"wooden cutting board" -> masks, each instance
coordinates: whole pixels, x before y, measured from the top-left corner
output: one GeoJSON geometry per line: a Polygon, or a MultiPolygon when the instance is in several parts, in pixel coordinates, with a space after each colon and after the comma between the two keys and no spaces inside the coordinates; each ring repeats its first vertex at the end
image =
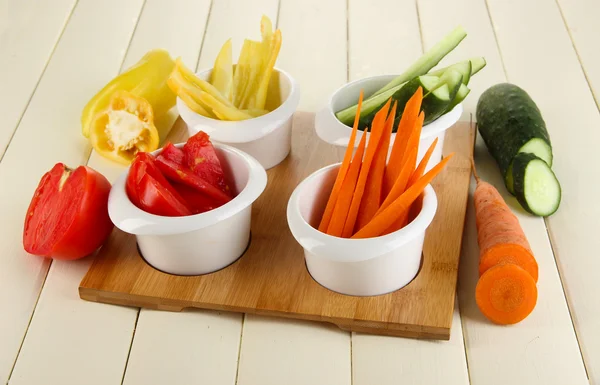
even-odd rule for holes
{"type": "MultiPolygon", "coordinates": [[[[372,297],[352,297],[333,292],[317,284],[306,270],[302,248],[293,237],[287,225],[286,210],[288,199],[295,187],[313,171],[341,160],[344,150],[321,141],[314,132],[314,114],[297,113],[294,118],[292,151],[282,164],[268,171],[268,186],[253,208],[251,244],[244,255],[236,262],[223,270],[203,276],[178,276],[164,273],[153,268],[139,255],[134,237],[115,229],[106,245],[102,248],[79,287],[80,298],[91,301],[181,312],[184,307],[231,311],[333,323],[346,330],[385,335],[449,340],[456,291],[457,273],[471,172],[470,165],[475,133],[473,126],[467,123],[459,123],[447,131],[443,153],[457,152],[446,168],[432,183],[438,197],[438,211],[426,234],[422,267],[416,278],[407,286],[393,293],[372,297]]],[[[178,119],[168,139],[174,142],[184,141],[187,136],[185,123],[178,119]]]]}

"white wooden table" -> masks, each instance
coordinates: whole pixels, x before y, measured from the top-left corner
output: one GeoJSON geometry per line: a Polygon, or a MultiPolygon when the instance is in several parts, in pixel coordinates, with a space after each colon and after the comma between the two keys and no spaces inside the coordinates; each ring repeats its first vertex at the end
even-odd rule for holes
{"type": "MultiPolygon", "coordinates": [[[[600,138],[600,55],[598,49],[600,6],[599,0],[217,0],[0,0],[0,384],[222,384],[259,385],[308,384],[312,385],[465,384],[600,384],[600,262],[597,220],[600,216],[599,150],[600,138]],[[517,213],[540,265],[539,298],[535,311],[522,323],[509,327],[494,326],[481,316],[474,301],[478,257],[473,208],[468,209],[457,304],[450,342],[432,342],[346,333],[328,325],[207,311],[169,313],[85,302],[78,297],[77,286],[90,265],[91,257],[75,262],[49,261],[24,253],[21,238],[24,213],[41,175],[59,161],[70,165],[87,164],[114,180],[122,169],[96,155],[80,132],[80,111],[91,96],[121,70],[136,62],[149,48],[162,47],[200,68],[210,67],[222,43],[232,36],[236,54],[245,36],[259,37],[259,18],[264,12],[282,29],[283,45],[277,65],[291,73],[302,86],[301,110],[316,111],[331,92],[349,80],[375,74],[398,73],[457,24],[462,24],[470,35],[443,63],[484,55],[489,65],[473,79],[464,119],[474,112],[478,96],[490,85],[508,80],[526,88],[541,108],[553,140],[556,173],[563,186],[563,203],[557,214],[545,220],[522,213],[512,197],[505,196],[517,213]]],[[[499,172],[480,141],[475,156],[481,176],[504,191],[499,172]]]]}

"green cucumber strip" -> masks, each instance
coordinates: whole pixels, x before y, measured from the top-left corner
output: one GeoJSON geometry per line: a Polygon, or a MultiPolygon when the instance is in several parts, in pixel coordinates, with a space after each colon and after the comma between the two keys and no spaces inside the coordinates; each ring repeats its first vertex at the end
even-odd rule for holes
{"type": "Polygon", "coordinates": [[[457,70],[451,68],[444,72],[444,73],[440,78],[440,83],[447,84],[450,89],[453,89],[462,85],[463,74],[457,70]]]}
{"type": "Polygon", "coordinates": [[[471,62],[472,68],[471,76],[475,75],[477,73],[487,65],[486,61],[484,57],[475,57],[468,60],[471,62]]]}
{"type": "MultiPolygon", "coordinates": [[[[396,92],[404,85],[400,85],[374,97],[368,99],[363,101],[361,108],[361,112],[360,117],[364,117],[374,111],[379,106],[384,103],[396,92]]],[[[339,121],[348,126],[352,126],[354,121],[358,105],[355,105],[344,110],[337,112],[336,115],[339,121]]]]}
{"type": "Polygon", "coordinates": [[[462,83],[467,86],[472,73],[472,66],[471,62],[467,60],[468,61],[463,61],[452,65],[448,67],[432,72],[428,75],[442,76],[449,70],[453,70],[457,71],[462,74],[463,78],[462,83]]]}
{"type": "Polygon", "coordinates": [[[439,63],[439,61],[455,48],[466,36],[466,32],[462,26],[458,26],[424,54],[403,73],[394,79],[385,86],[376,92],[375,95],[382,93],[415,77],[426,73],[439,63]]]}
{"type": "MultiPolygon", "coordinates": [[[[424,54],[406,70],[363,102],[363,107],[374,98],[388,91],[393,91],[382,99],[386,99],[396,91],[404,84],[415,77],[425,74],[438,64],[440,60],[455,48],[466,36],[466,31],[460,26],[458,26],[424,54]]],[[[354,105],[343,110],[336,112],[336,117],[343,123],[347,125],[352,124],[356,113],[357,105],[354,105]]],[[[372,104],[375,105],[380,104],[381,98],[372,104]]],[[[361,118],[367,115],[361,110],[361,118]]]]}
{"type": "Polygon", "coordinates": [[[420,85],[423,87],[424,94],[431,91],[435,90],[438,87],[442,85],[441,80],[439,77],[428,75],[424,75],[418,77],[420,85]]]}
{"type": "Polygon", "coordinates": [[[558,209],[561,199],[561,187],[555,175],[545,161],[530,153],[519,153],[513,161],[513,173],[515,194],[519,202],[525,210],[535,215],[542,216],[548,216],[554,213],[558,209]]]}
{"type": "Polygon", "coordinates": [[[445,113],[450,112],[454,107],[462,102],[467,96],[470,92],[470,90],[464,83],[462,84],[461,84],[457,93],[454,99],[450,104],[446,110],[445,113]]]}

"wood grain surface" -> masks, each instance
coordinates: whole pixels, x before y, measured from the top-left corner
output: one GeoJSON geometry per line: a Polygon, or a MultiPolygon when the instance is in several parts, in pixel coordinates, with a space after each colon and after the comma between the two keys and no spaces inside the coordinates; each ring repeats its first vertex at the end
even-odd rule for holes
{"type": "MultiPolygon", "coordinates": [[[[417,277],[403,289],[386,295],[373,297],[355,297],[338,294],[324,288],[313,280],[306,270],[302,249],[292,236],[287,226],[286,209],[288,199],[297,184],[314,171],[329,164],[339,161],[340,150],[317,139],[313,127],[314,114],[298,113],[294,118],[292,153],[279,166],[269,171],[269,180],[266,190],[253,207],[251,244],[243,257],[227,268],[208,275],[187,277],[163,273],[151,267],[139,256],[134,237],[116,230],[102,250],[79,287],[81,298],[92,301],[176,311],[191,307],[251,313],[334,323],[342,329],[377,334],[423,338],[449,339],[455,296],[457,273],[470,176],[469,159],[472,153],[474,130],[467,124],[458,124],[447,132],[444,153],[458,153],[444,172],[437,177],[433,184],[439,199],[438,211],[426,235],[423,265],[417,277]]],[[[183,141],[186,134],[185,125],[179,120],[170,135],[173,142],[183,141]]]]}

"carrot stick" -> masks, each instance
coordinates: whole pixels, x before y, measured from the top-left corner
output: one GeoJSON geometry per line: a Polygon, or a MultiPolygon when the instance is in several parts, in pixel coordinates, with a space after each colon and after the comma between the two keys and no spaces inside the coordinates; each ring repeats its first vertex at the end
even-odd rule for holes
{"type": "Polygon", "coordinates": [[[390,97],[384,108],[378,111],[374,119],[372,127],[369,141],[354,192],[351,203],[342,234],[342,238],[349,238],[353,233],[360,206],[363,198],[368,176],[371,170],[371,165],[376,154],[381,137],[382,137],[391,99],[390,97]]]}
{"type": "Polygon", "coordinates": [[[405,150],[402,159],[401,164],[403,168],[406,162],[411,162],[411,173],[414,171],[415,167],[417,153],[414,153],[414,157],[412,156],[411,149],[415,148],[418,149],[419,145],[422,128],[424,120],[424,114],[422,111],[418,116],[414,124],[413,130],[410,136],[405,150]]]}
{"type": "Polygon", "coordinates": [[[369,223],[355,234],[352,238],[367,238],[380,236],[405,212],[424,190],[434,177],[442,171],[445,166],[455,153],[451,153],[428,172],[384,210],[373,218],[369,223]]]}
{"type": "Polygon", "coordinates": [[[385,124],[383,133],[367,179],[364,195],[360,206],[356,223],[355,230],[359,230],[367,224],[375,215],[380,206],[382,199],[382,194],[383,180],[393,125],[396,113],[397,103],[395,102],[385,124]]]}
{"type": "Polygon", "coordinates": [[[326,232],[332,217],[335,205],[337,200],[345,177],[351,162],[354,146],[356,136],[359,123],[361,106],[362,106],[363,96],[363,89],[360,92],[356,115],[352,131],[344,157],[342,164],[339,170],[322,218],[318,228],[319,231],[326,232]]]}
{"type": "Polygon", "coordinates": [[[415,93],[406,104],[398,126],[393,146],[388,164],[386,168],[384,183],[384,196],[388,193],[392,187],[401,170],[402,165],[401,162],[407,147],[407,144],[413,129],[415,121],[418,117],[423,97],[423,92],[420,86],[415,93]]]}
{"type": "Polygon", "coordinates": [[[333,236],[341,237],[352,200],[357,181],[361,167],[366,143],[367,131],[365,131],[362,136],[361,140],[342,184],[337,201],[336,201],[331,220],[326,233],[333,236]]]}
{"type": "Polygon", "coordinates": [[[496,188],[490,184],[480,179],[475,170],[474,174],[477,182],[477,186],[474,195],[474,201],[480,256],[479,271],[481,275],[494,266],[503,263],[511,263],[519,266],[529,273],[536,283],[538,279],[538,266],[526,237],[517,218],[509,208],[496,188]]]}
{"type": "Polygon", "coordinates": [[[503,263],[495,266],[486,271],[479,280],[476,287],[476,302],[481,312],[490,320],[495,323],[504,325],[517,323],[526,318],[533,310],[537,301],[537,290],[535,281],[526,271],[517,265],[509,263],[503,263]]]}
{"type": "MultiPolygon", "coordinates": [[[[382,212],[405,192],[408,180],[414,168],[407,162],[402,169],[392,188],[382,204],[375,214],[375,216],[379,215],[382,212]]],[[[413,148],[410,152],[411,157],[416,157],[417,149],[413,148]]]]}
{"type": "Polygon", "coordinates": [[[417,181],[423,174],[425,170],[438,141],[437,136],[424,155],[419,164],[412,174],[408,182],[409,187],[417,181]]]}

